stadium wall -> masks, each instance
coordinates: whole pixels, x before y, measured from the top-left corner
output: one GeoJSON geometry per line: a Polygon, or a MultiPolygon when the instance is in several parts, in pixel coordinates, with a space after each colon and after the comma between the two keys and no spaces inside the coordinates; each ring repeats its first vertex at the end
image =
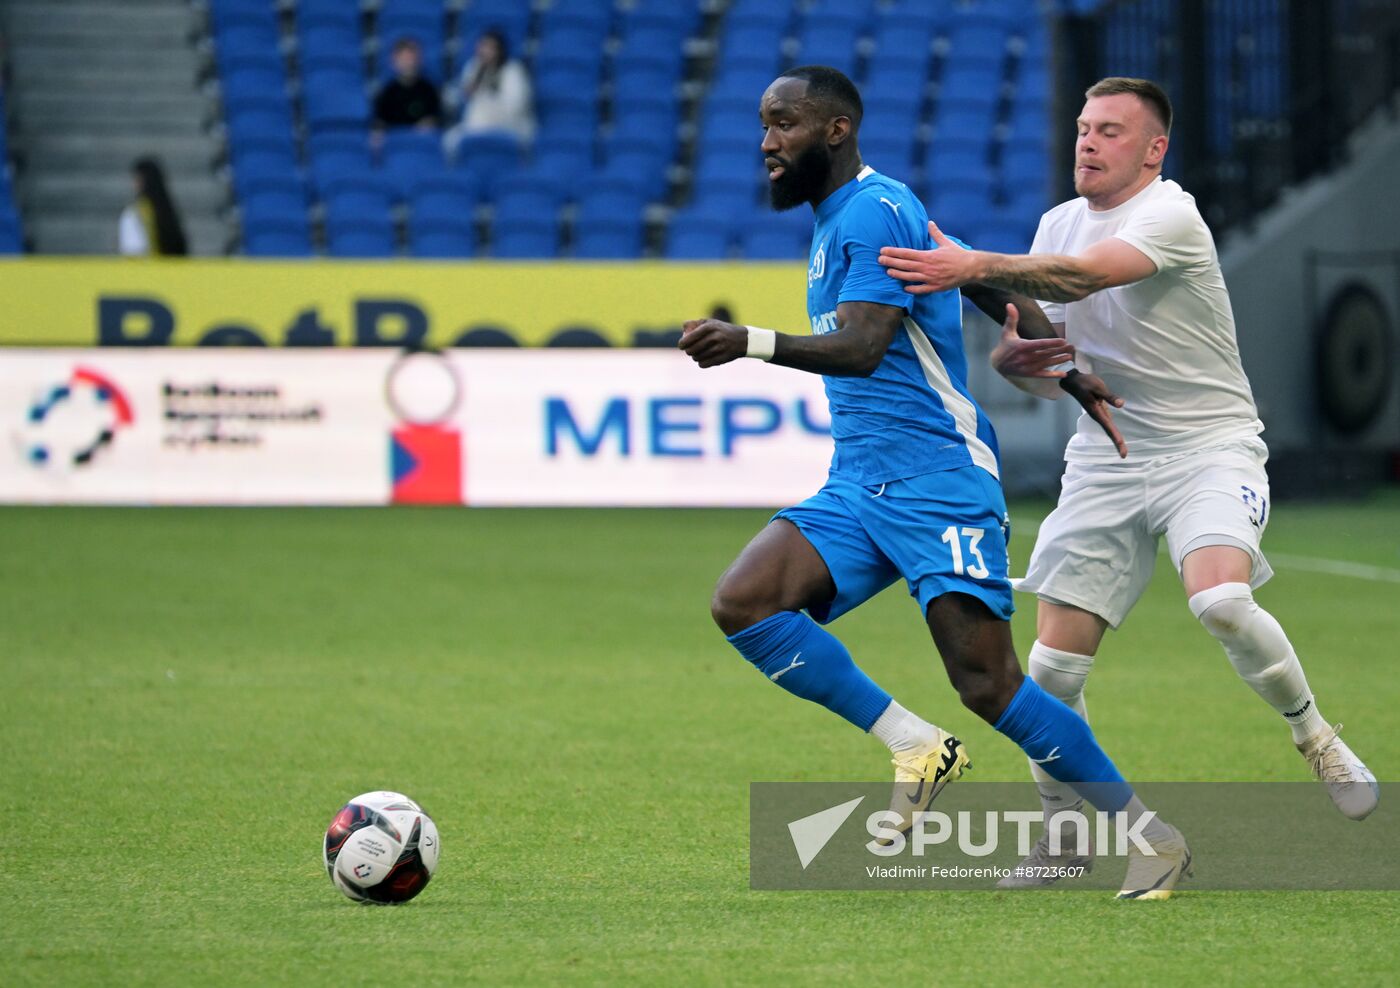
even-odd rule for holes
{"type": "Polygon", "coordinates": [[[1298,493],[1328,493],[1328,486],[1366,485],[1385,479],[1389,457],[1400,452],[1400,370],[1396,358],[1400,330],[1400,198],[1395,195],[1395,160],[1400,154],[1400,126],[1385,123],[1356,141],[1349,166],[1304,186],[1250,230],[1232,236],[1222,252],[1222,265],[1231,293],[1243,358],[1264,420],[1278,481],[1298,493]],[[1336,297],[1349,286],[1362,286],[1380,305],[1379,329],[1326,329],[1326,317],[1336,297]],[[1337,428],[1325,408],[1337,400],[1355,407],[1357,414],[1349,428],[1337,428]]]}

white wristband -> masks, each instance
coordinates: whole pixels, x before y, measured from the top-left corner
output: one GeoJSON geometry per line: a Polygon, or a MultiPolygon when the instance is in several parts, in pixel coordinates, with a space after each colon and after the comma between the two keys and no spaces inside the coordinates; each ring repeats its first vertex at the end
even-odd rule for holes
{"type": "Polygon", "coordinates": [[[746,356],[769,362],[774,356],[776,344],[776,331],[750,326],[746,326],[747,338],[746,356]]]}
{"type": "Polygon", "coordinates": [[[1074,364],[1073,360],[1069,360],[1050,368],[1051,371],[1068,373],[1069,371],[1077,369],[1074,364]]]}

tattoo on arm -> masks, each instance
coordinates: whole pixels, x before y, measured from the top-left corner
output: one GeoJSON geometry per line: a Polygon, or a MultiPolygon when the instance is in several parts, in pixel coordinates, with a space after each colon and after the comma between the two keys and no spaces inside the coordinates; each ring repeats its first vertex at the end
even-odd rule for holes
{"type": "Polygon", "coordinates": [[[1062,255],[1014,255],[989,254],[981,280],[995,287],[1051,302],[1070,302],[1079,300],[1103,287],[1103,280],[1085,268],[1076,258],[1062,255]]]}

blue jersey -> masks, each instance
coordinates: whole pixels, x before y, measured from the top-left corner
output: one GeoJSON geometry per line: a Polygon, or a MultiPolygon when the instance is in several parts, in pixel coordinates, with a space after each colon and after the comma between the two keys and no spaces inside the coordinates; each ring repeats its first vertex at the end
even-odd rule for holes
{"type": "Polygon", "coordinates": [[[955,290],[919,296],[903,292],[903,283],[888,276],[877,260],[882,245],[926,249],[931,246],[924,207],[908,187],[867,167],[816,207],[816,220],[809,260],[807,305],[814,335],[836,331],[838,303],[855,301],[879,303],[904,309],[907,314],[876,371],[868,378],[824,376],[835,444],[831,474],[864,485],[876,485],[973,464],[999,478],[996,438],[989,420],[967,391],[967,359],[963,348],[960,292],[955,290]]]}

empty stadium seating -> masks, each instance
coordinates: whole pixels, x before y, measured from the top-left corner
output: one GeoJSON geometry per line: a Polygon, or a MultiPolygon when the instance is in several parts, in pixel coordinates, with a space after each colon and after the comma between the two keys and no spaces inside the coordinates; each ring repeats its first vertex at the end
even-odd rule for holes
{"type": "MultiPolygon", "coordinates": [[[[1036,0],[586,0],[542,4],[501,0],[207,0],[234,187],[248,255],[327,253],[333,256],[534,257],[802,258],[811,224],[805,212],[754,218],[764,194],[757,98],[781,67],[805,61],[836,65],[857,79],[868,103],[861,147],[869,163],[907,182],[970,239],[984,234],[1006,248],[1029,232],[1048,200],[1051,172],[1044,138],[1050,91],[1046,36],[1036,0]],[[481,33],[498,28],[531,71],[539,133],[529,149],[499,135],[473,135],[447,160],[435,133],[390,133],[380,144],[370,141],[368,101],[387,74],[393,42],[411,36],[423,47],[428,77],[452,85],[481,33]]],[[[0,251],[12,229],[0,207],[0,251]]]]}

